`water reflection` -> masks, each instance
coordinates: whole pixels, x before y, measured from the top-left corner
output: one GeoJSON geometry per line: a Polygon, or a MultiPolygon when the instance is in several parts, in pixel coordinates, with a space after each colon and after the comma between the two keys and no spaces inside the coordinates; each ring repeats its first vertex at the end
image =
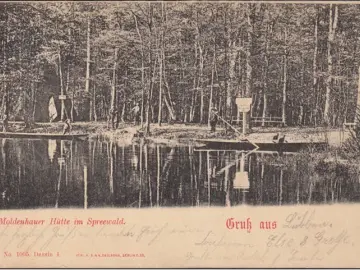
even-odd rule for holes
{"type": "Polygon", "coordinates": [[[316,168],[305,155],[293,155],[259,152],[247,153],[239,151],[226,151],[198,150],[191,146],[185,147],[169,147],[158,145],[140,144],[128,146],[121,146],[111,142],[89,141],[90,142],[72,141],[1,139],[0,150],[0,205],[1,209],[52,208],[132,207],[211,206],[232,206],[241,204],[264,205],[307,204],[345,202],[359,202],[359,176],[345,168],[316,168]]]}

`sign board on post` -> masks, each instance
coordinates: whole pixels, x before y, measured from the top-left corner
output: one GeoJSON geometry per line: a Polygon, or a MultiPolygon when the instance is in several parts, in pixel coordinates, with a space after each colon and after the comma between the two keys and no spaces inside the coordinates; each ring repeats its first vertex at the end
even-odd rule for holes
{"type": "Polygon", "coordinates": [[[245,113],[249,112],[251,107],[252,102],[252,98],[243,98],[240,97],[236,98],[236,104],[238,108],[238,112],[239,112],[243,113],[242,130],[242,135],[245,136],[246,132],[246,117],[245,113]]]}
{"type": "Polygon", "coordinates": [[[59,100],[66,100],[66,95],[59,95],[59,100]]]}
{"type": "Polygon", "coordinates": [[[252,98],[243,98],[239,97],[237,98],[236,99],[236,104],[238,108],[238,111],[241,112],[249,112],[251,107],[252,102],[252,98]]]}

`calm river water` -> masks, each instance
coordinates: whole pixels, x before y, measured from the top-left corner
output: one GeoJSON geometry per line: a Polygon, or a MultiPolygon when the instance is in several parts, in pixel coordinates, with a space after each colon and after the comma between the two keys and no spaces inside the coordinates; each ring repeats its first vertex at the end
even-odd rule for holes
{"type": "Polygon", "coordinates": [[[284,154],[280,156],[276,153],[244,153],[237,151],[199,151],[192,146],[168,147],[157,145],[139,144],[128,146],[119,146],[112,142],[0,139],[0,209],[50,208],[157,207],[234,206],[239,204],[262,205],[316,204],[360,201],[360,191],[359,176],[344,166],[330,167],[315,165],[308,154],[284,154]]]}

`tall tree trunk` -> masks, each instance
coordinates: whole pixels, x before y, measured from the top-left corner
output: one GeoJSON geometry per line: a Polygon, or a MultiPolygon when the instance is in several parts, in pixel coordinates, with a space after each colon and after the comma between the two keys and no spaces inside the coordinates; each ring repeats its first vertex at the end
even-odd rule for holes
{"type": "Polygon", "coordinates": [[[147,95],[146,114],[146,123],[145,136],[149,135],[150,133],[150,121],[151,123],[150,116],[150,109],[152,97],[152,93],[154,80],[154,76],[155,72],[154,70],[156,65],[156,60],[154,64],[153,63],[153,57],[152,53],[153,49],[152,47],[153,41],[152,43],[153,23],[153,6],[151,2],[148,3],[149,11],[149,19],[148,24],[150,33],[149,44],[149,66],[150,70],[149,75],[149,87],[147,95]]]}
{"type": "Polygon", "coordinates": [[[184,55],[184,50],[181,38],[183,37],[179,36],[179,41],[180,53],[179,57],[181,66],[180,77],[181,88],[180,89],[184,94],[182,95],[181,104],[185,105],[186,106],[181,106],[180,119],[183,119],[183,123],[187,121],[187,107],[186,105],[187,101],[187,97],[185,93],[185,89],[183,86],[186,84],[185,79],[185,74],[184,55]]]}
{"type": "Polygon", "coordinates": [[[356,123],[358,126],[360,119],[360,65],[358,68],[358,82],[357,97],[356,108],[355,112],[354,123],[356,123]]]}
{"type": "Polygon", "coordinates": [[[253,31],[252,8],[253,10],[252,4],[247,4],[247,22],[248,26],[247,35],[248,40],[246,48],[246,81],[245,92],[245,96],[248,97],[251,95],[252,73],[251,57],[252,57],[252,43],[253,37],[252,39],[253,31]]]}
{"type": "MultiPolygon", "coordinates": [[[[23,121],[24,119],[25,128],[29,128],[30,127],[29,116],[29,98],[26,87],[27,89],[29,86],[28,82],[24,88],[23,82],[22,73],[20,73],[20,95],[22,98],[22,103],[20,106],[20,111],[22,111],[23,121]]],[[[22,63],[23,53],[22,46],[19,46],[19,63],[20,67],[22,67],[22,63]]],[[[21,43],[25,42],[24,41],[23,36],[24,35],[20,34],[21,43]]]]}
{"type": "Polygon", "coordinates": [[[4,12],[6,17],[5,20],[6,27],[5,28],[5,35],[3,39],[3,58],[4,56],[3,65],[3,85],[4,93],[2,101],[2,116],[3,132],[5,132],[8,130],[9,110],[10,100],[7,79],[8,81],[7,74],[7,68],[8,70],[7,61],[8,58],[7,53],[7,48],[9,40],[9,29],[8,16],[7,9],[8,5],[7,3],[3,3],[4,7],[4,12]]]}
{"type": "Polygon", "coordinates": [[[96,107],[97,109],[96,98],[96,84],[94,81],[93,86],[92,100],[93,110],[93,117],[95,122],[97,122],[98,118],[97,116],[97,112],[96,107]]]}
{"type": "Polygon", "coordinates": [[[312,119],[309,120],[316,126],[317,125],[318,107],[318,86],[317,65],[318,45],[318,32],[319,14],[319,10],[317,6],[316,10],[316,14],[314,28],[314,43],[313,64],[313,98],[312,119]]]}
{"type": "Polygon", "coordinates": [[[176,120],[176,116],[175,111],[173,105],[172,99],[170,93],[170,86],[169,86],[166,74],[166,70],[165,59],[166,59],[165,54],[165,50],[163,46],[162,51],[162,66],[163,82],[165,87],[163,95],[164,100],[170,116],[171,120],[175,121],[176,120]]]}
{"type": "MultiPolygon", "coordinates": [[[[72,76],[72,82],[71,99],[71,110],[70,112],[71,122],[73,122],[75,121],[74,116],[75,105],[74,103],[76,87],[76,76],[72,76]]],[[[77,51],[76,46],[73,46],[73,57],[76,58],[76,55],[77,51]]],[[[75,69],[75,64],[74,60],[71,64],[73,72],[75,69]]],[[[71,36],[70,34],[69,37],[71,36]]],[[[74,17],[74,14],[73,15],[74,17]]]]}
{"type": "Polygon", "coordinates": [[[214,41],[214,49],[212,65],[211,72],[211,77],[210,94],[209,102],[208,115],[208,127],[210,127],[211,114],[211,110],[213,105],[213,93],[214,77],[214,73],[216,57],[216,45],[214,41]]]}
{"type": "Polygon", "coordinates": [[[162,89],[162,63],[161,56],[159,53],[159,100],[158,117],[158,122],[159,126],[161,126],[162,114],[162,105],[163,107],[162,100],[163,96],[162,89]]]}
{"type": "Polygon", "coordinates": [[[287,93],[287,53],[288,55],[287,46],[287,30],[285,26],[284,33],[284,41],[285,49],[283,57],[283,78],[282,105],[282,122],[283,126],[286,126],[286,111],[287,93]]]}
{"type": "Polygon", "coordinates": [[[162,1],[161,6],[161,23],[159,40],[160,50],[158,55],[159,67],[159,98],[158,117],[158,125],[161,126],[162,116],[162,109],[163,105],[162,103],[163,95],[162,83],[163,73],[163,63],[165,60],[165,56],[163,59],[164,45],[164,4],[162,1]]]}
{"type": "Polygon", "coordinates": [[[166,66],[165,45],[165,35],[167,28],[167,13],[166,4],[162,2],[162,28],[163,26],[161,38],[162,36],[161,43],[161,53],[162,57],[159,59],[162,59],[162,69],[163,83],[165,87],[163,90],[163,98],[165,102],[166,107],[168,111],[169,117],[169,121],[175,121],[177,118],[175,110],[173,104],[174,106],[171,96],[170,86],[169,85],[166,74],[166,66]]]}
{"type": "MultiPolygon", "coordinates": [[[[124,93],[123,100],[124,98],[123,103],[123,112],[121,117],[121,121],[124,122],[125,122],[126,117],[125,119],[126,106],[127,92],[129,83],[129,79],[125,80],[124,85],[124,93]]],[[[126,67],[125,72],[125,77],[128,78],[128,67],[127,69],[126,67]]],[[[143,105],[144,99],[143,101],[142,99],[142,107],[143,105]]],[[[142,115],[141,117],[143,117],[142,115]]]]}
{"type": "MultiPolygon", "coordinates": [[[[231,55],[231,40],[229,31],[228,20],[228,12],[225,12],[224,15],[224,62],[225,68],[224,66],[225,72],[225,93],[226,97],[225,102],[225,117],[227,120],[231,122],[231,107],[232,93],[231,84],[229,81],[230,74],[229,73],[230,69],[229,60],[229,49],[231,55]]],[[[227,132],[230,128],[229,125],[224,126],[227,132]]]]}
{"type": "Polygon", "coordinates": [[[141,97],[141,127],[143,127],[144,119],[144,107],[145,89],[145,68],[144,61],[145,63],[144,44],[143,39],[139,28],[137,18],[135,14],[133,14],[136,27],[137,33],[139,37],[141,45],[141,84],[142,88],[141,97]]]}
{"type": "Polygon", "coordinates": [[[118,48],[115,48],[114,53],[114,62],[113,69],[112,82],[111,101],[111,108],[109,117],[111,124],[111,126],[114,130],[115,126],[116,108],[117,95],[116,90],[116,76],[117,64],[118,52],[118,48]]]}
{"type": "Polygon", "coordinates": [[[194,120],[195,112],[195,104],[196,100],[195,102],[196,96],[196,91],[195,88],[191,94],[192,95],[191,98],[191,102],[189,116],[189,121],[191,124],[194,120]]]}
{"type": "Polygon", "coordinates": [[[329,27],[327,47],[327,52],[328,72],[326,82],[325,106],[324,109],[324,116],[323,120],[325,125],[329,125],[331,117],[330,116],[331,94],[332,81],[333,71],[333,44],[334,42],[337,25],[338,19],[338,6],[336,5],[330,4],[329,11],[329,27]]]}
{"type": "Polygon", "coordinates": [[[204,119],[204,97],[203,80],[204,60],[204,47],[201,43],[200,38],[201,37],[199,21],[199,13],[197,10],[196,15],[196,30],[195,28],[196,34],[196,40],[199,53],[199,58],[198,75],[197,86],[197,90],[200,90],[200,110],[199,114],[200,118],[198,122],[203,123],[204,119]]]}
{"type": "MultiPolygon", "coordinates": [[[[85,88],[85,92],[88,94],[90,91],[90,69],[91,51],[90,43],[91,25],[91,21],[89,17],[88,16],[87,23],[87,44],[86,51],[87,55],[86,62],[86,71],[85,88]]],[[[89,114],[89,120],[92,121],[93,119],[92,105],[92,101],[90,97],[89,114]]]]}
{"type": "Polygon", "coordinates": [[[272,27],[269,22],[269,24],[267,26],[266,38],[265,43],[265,53],[264,58],[265,56],[265,62],[263,80],[263,102],[262,121],[262,127],[266,126],[265,125],[265,119],[267,115],[267,106],[268,78],[269,59],[269,39],[271,38],[272,28],[272,27]]]}
{"type": "Polygon", "coordinates": [[[204,95],[203,82],[203,78],[204,60],[203,49],[201,45],[199,43],[199,76],[198,85],[198,89],[200,89],[200,123],[203,123],[204,117],[204,95]]]}
{"type": "MultiPolygon", "coordinates": [[[[244,90],[243,87],[243,78],[242,57],[242,53],[239,49],[238,54],[238,85],[239,85],[237,93],[237,97],[242,97],[243,95],[244,90]]],[[[239,123],[241,113],[237,108],[237,112],[236,117],[237,123],[239,123]]],[[[242,37],[241,38],[242,32],[240,32],[239,38],[238,42],[239,46],[243,46],[242,37]]],[[[252,109],[250,114],[252,115],[252,109]]]]}
{"type": "MultiPolygon", "coordinates": [[[[251,97],[252,95],[252,65],[251,60],[252,56],[253,36],[254,28],[253,24],[254,10],[254,4],[247,4],[247,10],[246,8],[247,18],[247,38],[248,40],[246,48],[246,74],[245,93],[245,97],[251,97]]],[[[246,116],[248,120],[249,125],[249,129],[251,129],[250,113],[246,113],[246,116]]]]}
{"type": "Polygon", "coordinates": [[[59,68],[60,85],[61,95],[62,96],[61,101],[61,121],[64,121],[65,119],[65,100],[64,98],[65,92],[63,83],[62,68],[61,52],[59,48],[58,53],[58,61],[59,65],[58,70],[59,68]]]}
{"type": "Polygon", "coordinates": [[[32,94],[31,98],[32,102],[32,117],[31,119],[32,123],[35,123],[36,109],[36,97],[37,83],[39,80],[39,76],[37,73],[36,81],[33,85],[32,90],[32,94]]]}
{"type": "Polygon", "coordinates": [[[229,48],[230,52],[229,57],[229,72],[228,89],[227,104],[229,111],[229,121],[232,122],[233,110],[232,101],[233,103],[233,95],[234,97],[236,87],[235,86],[236,79],[235,72],[236,63],[237,51],[235,47],[236,45],[236,41],[233,41],[229,40],[229,48]]]}
{"type": "MultiPolygon", "coordinates": [[[[305,125],[306,121],[306,105],[309,104],[308,100],[309,99],[302,94],[301,95],[299,100],[300,102],[300,109],[298,121],[298,125],[300,126],[305,125]]],[[[303,53],[301,53],[301,70],[300,77],[301,75],[300,84],[301,89],[305,89],[305,58],[303,53]]]]}
{"type": "Polygon", "coordinates": [[[195,111],[195,107],[197,92],[198,89],[197,88],[198,82],[197,84],[198,78],[198,66],[197,68],[198,58],[198,35],[196,31],[195,35],[194,50],[194,72],[193,85],[193,89],[191,94],[191,98],[190,113],[189,121],[192,122],[194,121],[195,111]]]}

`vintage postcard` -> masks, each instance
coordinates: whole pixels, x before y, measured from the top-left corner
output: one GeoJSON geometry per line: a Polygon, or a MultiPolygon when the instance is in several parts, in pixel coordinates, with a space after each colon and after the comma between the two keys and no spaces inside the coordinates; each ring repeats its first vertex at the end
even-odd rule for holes
{"type": "Polygon", "coordinates": [[[46,268],[193,267],[360,267],[360,67],[360,2],[234,1],[76,2],[0,2],[0,268],[48,267],[46,268]]]}

